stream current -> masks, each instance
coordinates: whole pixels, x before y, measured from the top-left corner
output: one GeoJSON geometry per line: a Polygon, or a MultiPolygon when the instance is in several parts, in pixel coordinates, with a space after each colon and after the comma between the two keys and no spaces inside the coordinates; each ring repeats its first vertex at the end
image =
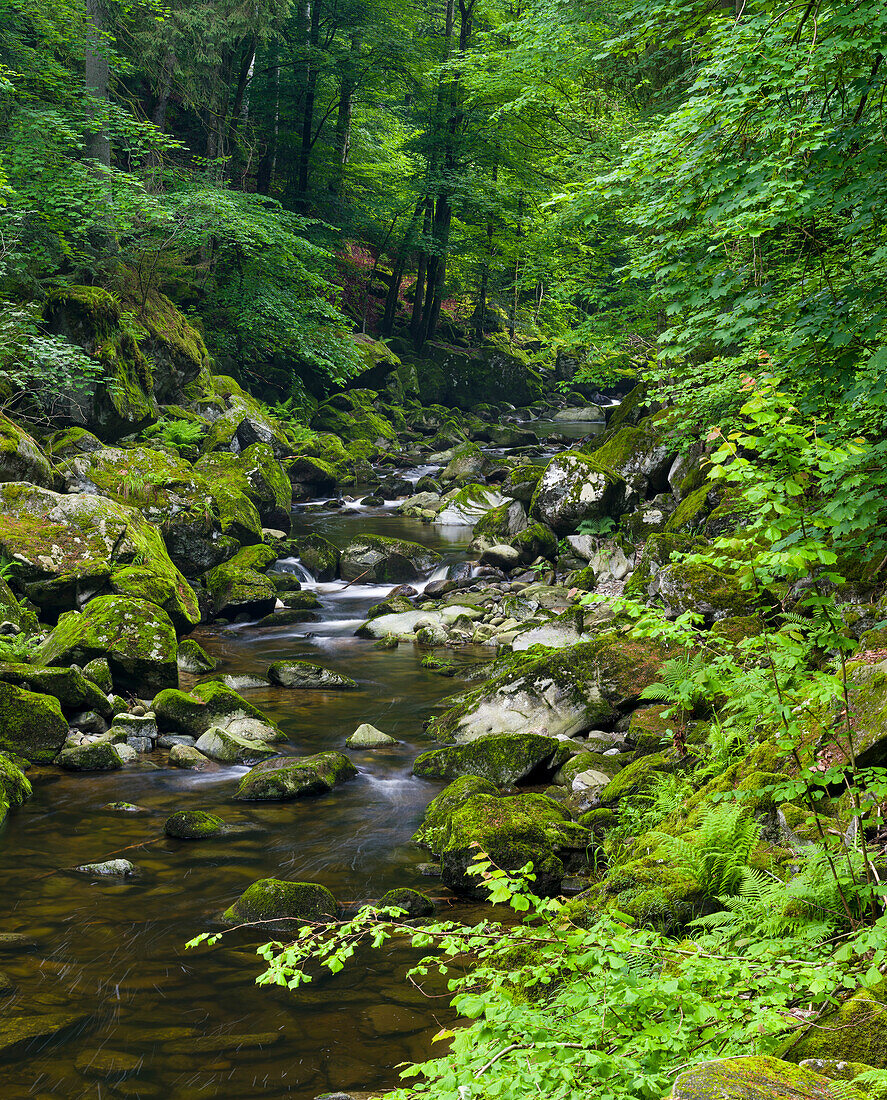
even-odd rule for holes
{"type": "MultiPolygon", "coordinates": [[[[0,837],[0,932],[23,932],[35,939],[35,950],[0,956],[0,969],[16,986],[12,995],[0,993],[3,1017],[61,1012],[83,1014],[64,1034],[0,1064],[0,1100],[95,1097],[182,1100],[289,1097],[306,1100],[328,1091],[390,1087],[397,1082],[397,1064],[432,1056],[431,1037],[449,1020],[446,997],[430,999],[403,978],[408,957],[395,949],[366,956],[340,974],[293,992],[253,984],[264,965],[254,952],[258,936],[233,932],[215,948],[186,951],[184,944],[199,931],[215,929],[214,918],[256,879],[270,877],[323,883],[345,907],[371,901],[397,885],[413,887],[440,901],[440,916],[470,919],[476,908],[456,901],[418,869],[427,854],[409,842],[427,804],[443,786],[411,776],[412,761],[425,747],[423,723],[460,684],[423,668],[419,649],[407,643],[388,651],[353,635],[369,609],[394,587],[315,582],[294,559],[276,567],[295,571],[320,600],[319,622],[261,630],[247,624],[199,628],[192,636],[222,663],[216,674],[263,677],[272,661],[301,657],[356,678],[361,690],[317,692],[235,685],[244,697],[270,714],[290,738],[280,751],[300,756],[343,747],[345,739],[363,722],[372,723],[401,742],[385,750],[349,752],[360,774],[328,795],[282,803],[234,802],[241,766],[194,773],[165,766],[165,753],[154,753],[122,771],[84,775],[32,768],[33,799],[8,819],[0,837]],[[163,836],[163,820],[182,808],[208,810],[244,830],[218,840],[182,842],[163,836]],[[130,880],[98,879],[60,869],[119,856],[133,860],[141,873],[130,880]],[[102,1063],[119,1051],[139,1061],[125,1076],[107,1075],[102,1063]],[[125,814],[103,808],[116,800],[134,803],[142,812],[125,814]]],[[[381,534],[422,543],[444,555],[436,576],[464,558],[472,528],[429,525],[380,509],[352,505],[340,510],[301,506],[294,514],[293,534],[320,533],[341,547],[357,534],[381,534]]],[[[466,662],[492,659],[492,650],[478,648],[453,654],[466,662]]],[[[181,676],[184,690],[198,678],[181,676]]]]}

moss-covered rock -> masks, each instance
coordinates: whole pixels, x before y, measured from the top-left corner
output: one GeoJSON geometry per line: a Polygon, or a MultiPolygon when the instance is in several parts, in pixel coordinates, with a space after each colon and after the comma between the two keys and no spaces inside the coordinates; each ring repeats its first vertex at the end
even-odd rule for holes
{"type": "Polygon", "coordinates": [[[583,521],[601,520],[607,517],[617,517],[629,509],[632,499],[632,492],[618,473],[602,465],[596,456],[584,455],[578,452],[566,451],[552,458],[539,481],[530,504],[530,516],[545,524],[560,536],[576,531],[583,521]]]}
{"type": "Polygon", "coordinates": [[[107,697],[113,690],[113,679],[109,664],[106,658],[95,658],[83,667],[83,676],[100,690],[107,697]]]}
{"type": "Polygon", "coordinates": [[[319,535],[311,534],[292,539],[287,542],[288,549],[312,575],[317,580],[323,582],[333,580],[338,576],[340,552],[331,542],[319,535]]]}
{"type": "Polygon", "coordinates": [[[525,505],[529,505],[539,481],[544,471],[544,466],[527,465],[513,468],[509,473],[502,485],[502,490],[505,495],[519,501],[525,505]]]}
{"type": "Polygon", "coordinates": [[[62,713],[58,700],[52,697],[34,693],[12,684],[0,683],[0,751],[13,753],[37,763],[47,763],[52,761],[64,743],[67,735],[68,725],[62,713]]]}
{"type": "Polygon", "coordinates": [[[860,989],[839,1007],[820,1017],[813,1028],[798,1028],[799,1034],[784,1041],[776,1052],[779,1057],[795,1064],[810,1058],[836,1059],[851,1062],[862,1062],[879,1069],[887,1068],[887,981],[882,981],[867,989],[860,989]]]}
{"type": "Polygon", "coordinates": [[[413,889],[407,888],[396,888],[389,891],[379,899],[378,908],[395,908],[404,910],[407,919],[415,919],[430,916],[434,913],[434,904],[427,896],[413,889]]]}
{"type": "Polygon", "coordinates": [[[225,764],[241,764],[250,765],[277,756],[277,750],[273,748],[264,740],[244,737],[231,729],[217,726],[212,726],[198,738],[194,747],[206,758],[225,764]]]}
{"type": "MultiPolygon", "coordinates": [[[[622,760],[617,756],[607,756],[599,752],[589,751],[582,751],[572,757],[558,769],[553,778],[555,783],[568,787],[572,786],[574,779],[581,774],[592,772],[596,773],[601,777],[599,785],[603,787],[621,771],[628,758],[621,754],[622,760]]],[[[586,786],[593,786],[589,782],[586,786]]]]}
{"type": "Polygon", "coordinates": [[[416,374],[420,399],[424,405],[436,404],[470,410],[480,403],[509,402],[514,405],[526,406],[542,397],[542,379],[530,364],[528,356],[508,340],[504,333],[489,335],[480,348],[465,349],[440,341],[429,342],[424,345],[421,358],[416,360],[416,374]]]}
{"type": "Polygon", "coordinates": [[[849,697],[854,727],[854,748],[858,765],[862,767],[887,765],[887,660],[876,663],[854,662],[849,667],[849,697]]]}
{"type": "Polygon", "coordinates": [[[557,559],[558,547],[556,534],[547,526],[538,522],[533,522],[509,540],[509,544],[518,552],[520,564],[528,565],[540,558],[553,562],[557,559]]]}
{"type": "Polygon", "coordinates": [[[569,812],[542,794],[521,794],[505,798],[483,793],[473,795],[459,805],[449,817],[441,847],[441,868],[443,884],[459,894],[485,899],[489,894],[481,882],[469,874],[469,867],[482,852],[500,868],[515,871],[532,862],[535,876],[534,891],[544,896],[557,891],[565,871],[563,856],[568,851],[583,851],[589,842],[588,831],[570,820],[569,812]]]}
{"type": "Polygon", "coordinates": [[[507,502],[503,494],[493,487],[470,482],[447,494],[441,499],[435,522],[442,525],[473,526],[488,512],[507,502]]]}
{"type": "Polygon", "coordinates": [[[682,499],[668,520],[665,526],[665,530],[671,532],[689,532],[698,530],[703,524],[710,511],[708,485],[704,484],[682,499]]]}
{"type": "Polygon", "coordinates": [[[272,563],[277,555],[266,546],[253,546],[244,548],[228,561],[212,569],[205,577],[206,587],[212,599],[213,615],[231,618],[241,615],[259,619],[273,611],[277,602],[277,594],[273,583],[260,571],[272,563]]]}
{"type": "Polygon", "coordinates": [[[512,537],[525,530],[528,525],[526,511],[521,503],[512,499],[489,511],[479,519],[474,528],[474,535],[475,539],[484,537],[496,542],[509,542],[512,537]]]}
{"type": "Polygon", "coordinates": [[[351,391],[336,395],[318,408],[311,420],[311,427],[318,432],[328,432],[351,444],[361,441],[376,446],[396,439],[396,430],[389,420],[373,408],[371,401],[364,396],[372,391],[351,391]]]}
{"type": "Polygon", "coordinates": [[[240,782],[235,797],[245,801],[265,800],[286,801],[310,795],[326,793],[357,774],[357,769],[343,753],[329,751],[308,757],[281,758],[260,764],[251,770],[240,782]]]}
{"type": "Polygon", "coordinates": [[[33,634],[37,627],[37,619],[33,612],[23,606],[17,599],[4,578],[0,575],[0,621],[11,623],[23,634],[33,634]]]}
{"type": "Polygon", "coordinates": [[[32,789],[30,782],[25,774],[10,756],[0,752],[0,826],[10,810],[21,806],[31,797],[32,789]]]}
{"type": "Polygon", "coordinates": [[[558,743],[554,738],[532,733],[485,736],[468,744],[432,750],[419,756],[414,763],[413,773],[422,778],[437,779],[471,775],[484,778],[501,786],[529,780],[534,775],[543,775],[548,771],[558,743]]]}
{"type": "Polygon", "coordinates": [[[253,534],[252,509],[244,505],[244,498],[259,516],[258,537],[240,540],[246,542],[260,541],[262,524],[270,528],[289,530],[292,490],[289,477],[276,457],[272,447],[264,443],[255,443],[236,455],[214,452],[203,455],[195,465],[195,469],[206,481],[222,520],[222,530],[239,539],[239,532],[253,534]]]}
{"type": "Polygon", "coordinates": [[[498,795],[498,789],[490,780],[477,775],[462,775],[446,786],[426,808],[422,823],[412,838],[413,842],[428,848],[432,852],[439,855],[449,822],[450,817],[461,804],[476,794],[498,795]]]}
{"type": "Polygon", "coordinates": [[[752,590],[743,589],[735,576],[706,564],[678,561],[661,568],[656,580],[658,595],[670,614],[678,615],[688,611],[700,614],[710,623],[729,617],[752,615],[761,605],[761,597],[752,590]]]}
{"type": "Polygon", "coordinates": [[[217,393],[222,396],[227,407],[226,411],[215,419],[201,446],[202,454],[221,451],[237,454],[256,443],[268,444],[272,449],[279,460],[291,451],[292,445],[283,427],[262,404],[249,395],[232,379],[221,376],[214,376],[213,383],[217,393]]]}
{"type": "Polygon", "coordinates": [[[46,323],[52,333],[64,336],[80,346],[101,368],[85,389],[59,396],[55,403],[56,416],[63,421],[88,428],[104,439],[113,439],[140,429],[156,419],[158,411],[149,361],[141,349],[131,326],[123,323],[121,302],[108,291],[98,287],[77,285],[58,288],[49,294],[44,312],[46,323]]]}
{"type": "Polygon", "coordinates": [[[355,680],[340,673],[306,661],[288,660],[280,660],[273,663],[268,670],[268,676],[272,683],[288,688],[307,690],[330,690],[353,689],[359,687],[355,680]]]}
{"type": "Polygon", "coordinates": [[[92,742],[64,748],[59,754],[56,761],[61,768],[73,771],[104,771],[117,770],[123,766],[123,760],[115,745],[105,739],[92,742]]]}
{"type": "Polygon", "coordinates": [[[656,591],[654,582],[660,571],[671,562],[672,558],[690,553],[706,545],[705,540],[691,535],[669,532],[650,535],[634,571],[626,584],[625,591],[627,595],[642,598],[652,595],[656,591]]]}
{"type": "Polygon", "coordinates": [[[35,440],[17,424],[0,413],[0,482],[19,481],[29,482],[46,487],[52,487],[55,477],[51,464],[35,440]]]}
{"type": "Polygon", "coordinates": [[[138,567],[163,581],[167,600],[162,608],[182,630],[197,624],[200,617],[195,594],[170,559],[159,531],[142,517],[138,510],[94,494],[57,494],[23,482],[0,485],[0,549],[16,562],[15,586],[50,615],[79,606],[92,595],[112,591],[115,571],[140,563],[138,567]]]}
{"type": "Polygon", "coordinates": [[[639,758],[620,771],[600,793],[598,797],[601,805],[606,807],[617,805],[621,799],[635,795],[648,789],[658,775],[671,770],[671,764],[663,753],[654,753],[639,758]]]}
{"type": "Polygon", "coordinates": [[[224,452],[210,452],[200,458],[194,468],[206,482],[208,495],[214,503],[221,532],[246,546],[262,542],[262,519],[250,492],[250,487],[244,471],[234,456],[224,452]]]}
{"type": "Polygon", "coordinates": [[[272,878],[257,880],[222,914],[222,921],[231,924],[258,922],[291,921],[312,922],[331,920],[335,915],[337,908],[334,896],[320,884],[291,882],[272,878]]]}
{"type": "Polygon", "coordinates": [[[383,536],[367,535],[353,538],[342,552],[340,562],[341,578],[349,582],[359,577],[366,583],[399,583],[422,578],[442,560],[440,554],[419,544],[383,536]]]}
{"type": "Polygon", "coordinates": [[[178,684],[176,660],[177,646],[175,631],[169,617],[153,603],[121,596],[103,596],[90,601],[81,613],[69,612],[62,616],[57,626],[35,651],[36,662],[48,665],[84,664],[98,657],[107,658],[117,690],[140,692],[152,688],[156,690],[178,684]]]}
{"type": "Polygon", "coordinates": [[[267,741],[280,741],[285,737],[264,712],[249,703],[235,691],[219,681],[210,680],[197,685],[188,693],[173,689],[162,690],[154,698],[153,707],[160,732],[176,733],[198,738],[213,726],[224,728],[254,740],[267,741]]]}
{"type": "Polygon", "coordinates": [[[78,455],[101,449],[105,445],[95,435],[83,428],[71,427],[55,431],[44,441],[45,453],[56,461],[63,461],[78,455]]]}
{"type": "Polygon", "coordinates": [[[105,693],[93,682],[74,668],[41,667],[11,662],[0,662],[0,681],[22,687],[38,694],[51,696],[58,699],[64,711],[71,712],[91,710],[106,718],[111,717],[111,709],[105,693]]]}
{"type": "Polygon", "coordinates": [[[542,731],[551,736],[573,734],[589,728],[607,726],[635,701],[643,689],[657,680],[669,650],[652,640],[634,641],[608,631],[589,641],[539,657],[531,655],[512,661],[504,671],[469,691],[429,725],[430,732],[439,740],[465,742],[491,734],[542,731]]]}
{"type": "Polygon", "coordinates": [[[173,813],[164,823],[164,833],[168,836],[180,839],[206,839],[222,836],[228,831],[228,827],[224,821],[215,815],[199,810],[184,810],[173,813]]]}
{"type": "Polygon", "coordinates": [[[177,665],[180,671],[198,674],[213,671],[217,668],[219,663],[217,659],[209,656],[199,643],[192,639],[186,638],[179,642],[177,654],[177,665]]]}
{"type": "MultiPolygon", "coordinates": [[[[759,1056],[755,1057],[738,1057],[709,1061],[682,1072],[676,1079],[671,1095],[671,1100],[835,1100],[836,1094],[831,1087],[829,1079],[809,1069],[790,1065],[776,1058],[759,1056]]],[[[848,1086],[841,1094],[844,1100],[861,1100],[865,1094],[848,1086]]]]}

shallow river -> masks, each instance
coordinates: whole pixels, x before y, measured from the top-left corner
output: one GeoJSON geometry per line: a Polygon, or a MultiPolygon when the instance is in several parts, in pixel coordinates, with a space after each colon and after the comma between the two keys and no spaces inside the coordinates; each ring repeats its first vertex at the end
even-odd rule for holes
{"type": "MultiPolygon", "coordinates": [[[[361,774],[327,796],[286,803],[242,803],[231,798],[244,767],[196,773],[166,767],[161,751],[120,772],[85,775],[33,768],[34,798],[9,818],[0,838],[0,931],[25,931],[38,942],[34,952],[0,955],[0,969],[14,981],[17,992],[0,1000],[3,1016],[49,1012],[81,1012],[86,1017],[49,1045],[0,1065],[0,1099],[133,1097],[184,1100],[286,1096],[305,1100],[325,1091],[374,1088],[397,1083],[396,1064],[430,1055],[430,1038],[446,1020],[446,998],[429,999],[402,978],[405,956],[374,954],[337,977],[295,994],[253,984],[262,964],[253,952],[259,937],[233,933],[216,948],[187,952],[183,945],[255,880],[267,876],[324,883],[344,906],[377,898],[393,886],[412,886],[441,900],[442,914],[470,917],[472,910],[445,897],[438,880],[421,876],[417,865],[428,856],[409,842],[427,804],[441,786],[411,777],[411,762],[423,748],[422,723],[459,683],[423,669],[419,649],[407,644],[386,651],[354,636],[355,627],[391,587],[305,583],[320,596],[322,621],[271,630],[239,625],[199,630],[193,636],[224,663],[218,672],[264,674],[272,660],[306,657],[359,680],[359,692],[298,692],[270,687],[241,689],[247,699],[271,713],[291,739],[282,751],[303,755],[342,746],[361,722],[371,722],[402,742],[389,750],[350,753],[361,774]],[[163,822],[174,810],[207,809],[247,830],[221,840],[183,843],[163,836],[163,822]],[[62,869],[119,855],[131,859],[141,871],[137,879],[101,881],[62,869]],[[101,1056],[116,1050],[137,1056],[141,1064],[124,1080],[102,1078],[101,1056]],[[119,799],[144,807],[143,813],[121,814],[101,807],[119,799]]],[[[293,532],[319,531],[341,547],[358,532],[409,538],[440,551],[448,563],[463,560],[471,528],[429,526],[379,510],[297,512],[293,532]]],[[[458,655],[466,661],[492,657],[488,649],[458,655]]]]}

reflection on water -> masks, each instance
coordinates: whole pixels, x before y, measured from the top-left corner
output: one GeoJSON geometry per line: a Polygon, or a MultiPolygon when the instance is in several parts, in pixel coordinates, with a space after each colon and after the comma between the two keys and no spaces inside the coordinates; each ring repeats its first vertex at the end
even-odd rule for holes
{"type": "MultiPolygon", "coordinates": [[[[410,776],[411,761],[423,748],[422,723],[454,684],[425,670],[413,644],[386,651],[352,635],[370,605],[389,593],[391,586],[312,584],[321,602],[321,622],[260,631],[244,625],[202,630],[193,636],[224,662],[220,671],[263,675],[272,661],[287,657],[313,659],[359,680],[360,691],[296,692],[268,685],[244,690],[244,695],[276,718],[291,740],[282,751],[304,754],[344,746],[345,739],[361,722],[371,722],[401,742],[383,751],[351,753],[360,770],[357,778],[329,795],[290,803],[239,803],[232,798],[242,767],[195,773],[165,767],[165,752],[116,773],[80,775],[33,769],[34,798],[5,825],[0,851],[0,931],[23,931],[37,938],[37,951],[0,955],[0,967],[17,989],[0,1000],[3,1017],[61,1012],[76,1014],[61,1042],[13,1055],[0,1071],[0,1097],[122,1097],[182,1100],[286,1096],[304,1100],[326,1090],[386,1086],[396,1081],[395,1064],[428,1056],[430,1038],[440,1027],[446,999],[426,1000],[412,985],[397,981],[407,957],[392,951],[296,995],[253,985],[260,966],[251,949],[259,937],[239,933],[212,950],[185,952],[183,945],[257,878],[268,876],[323,882],[346,907],[377,897],[392,886],[407,885],[440,895],[439,883],[416,871],[425,855],[408,842],[436,786],[410,776]],[[242,830],[222,840],[192,843],[166,839],[161,830],[166,816],[184,807],[211,810],[242,830]],[[120,855],[132,860],[140,871],[133,881],[96,881],[60,869],[120,855]],[[101,808],[120,799],[140,806],[144,812],[121,815],[101,808]]],[[[296,532],[318,531],[342,546],[356,533],[379,533],[422,542],[454,561],[471,530],[429,527],[386,511],[349,515],[328,511],[297,514],[296,532]]]]}

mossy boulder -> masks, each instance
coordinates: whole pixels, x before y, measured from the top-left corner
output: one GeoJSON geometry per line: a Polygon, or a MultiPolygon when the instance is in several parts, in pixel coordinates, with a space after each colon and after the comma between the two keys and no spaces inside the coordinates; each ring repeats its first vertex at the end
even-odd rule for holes
{"type": "Polygon", "coordinates": [[[360,578],[365,583],[399,583],[422,578],[442,560],[440,554],[416,543],[377,535],[367,535],[353,538],[341,553],[340,572],[343,580],[350,581],[360,578]]]}
{"type": "MultiPolygon", "coordinates": [[[[626,761],[627,757],[620,760],[618,756],[607,756],[599,752],[589,751],[584,751],[578,753],[562,765],[554,775],[554,782],[570,788],[578,775],[593,772],[600,776],[598,786],[603,787],[619,773],[626,761]]],[[[593,786],[589,783],[584,786],[593,786]]]]}
{"type": "MultiPolygon", "coordinates": [[[[671,1100],[836,1100],[837,1094],[830,1079],[809,1069],[790,1065],[774,1057],[751,1056],[728,1058],[705,1062],[679,1074],[670,1095],[671,1100]]],[[[842,1100],[862,1100],[866,1093],[857,1091],[852,1087],[846,1087],[841,1093],[842,1100]]]]}
{"type": "Polygon", "coordinates": [[[605,807],[615,806],[624,798],[636,795],[645,791],[652,785],[658,775],[671,770],[671,765],[664,753],[654,753],[637,759],[617,773],[607,786],[598,794],[599,804],[605,807]]]}
{"type": "Polygon", "coordinates": [[[542,378],[533,368],[527,355],[508,340],[506,333],[490,334],[480,348],[464,349],[443,341],[430,341],[423,346],[421,358],[416,359],[416,375],[419,395],[423,405],[435,404],[469,410],[481,403],[494,403],[505,401],[518,406],[526,406],[542,397],[542,378]]]}
{"type": "Polygon", "coordinates": [[[106,696],[113,692],[113,679],[109,664],[106,658],[95,658],[83,667],[83,676],[101,691],[106,696]]]}
{"type": "Polygon", "coordinates": [[[92,742],[64,748],[59,754],[56,761],[58,765],[66,770],[75,771],[107,771],[120,769],[123,765],[123,760],[115,745],[105,739],[92,742]]]}
{"type": "Polygon", "coordinates": [[[791,1036],[780,1045],[776,1052],[779,1057],[795,1064],[810,1058],[834,1059],[850,1062],[862,1062],[879,1069],[887,1069],[887,981],[882,980],[869,988],[861,988],[837,1008],[821,1016],[812,1028],[801,1027],[797,1036],[791,1036]]]}
{"type": "Polygon", "coordinates": [[[452,457],[440,473],[439,477],[440,483],[462,482],[469,480],[475,481],[484,476],[494,465],[490,458],[476,443],[464,442],[455,447],[452,457]]]}
{"type": "Polygon", "coordinates": [[[0,681],[22,687],[38,694],[52,696],[58,700],[63,710],[69,713],[91,709],[105,718],[111,717],[111,708],[106,695],[98,686],[75,668],[42,667],[12,662],[0,662],[0,681]]]}
{"type": "Polygon", "coordinates": [[[340,673],[306,661],[290,660],[280,660],[272,664],[268,670],[268,676],[272,683],[288,688],[307,690],[331,690],[354,689],[359,686],[354,680],[340,673]]]}
{"type": "Polygon", "coordinates": [[[285,739],[275,724],[259,709],[249,703],[235,691],[219,681],[210,680],[197,685],[188,693],[173,689],[163,690],[154,697],[153,707],[160,732],[182,734],[197,738],[214,726],[229,730],[251,740],[276,741],[285,739]]]}
{"type": "Polygon", "coordinates": [[[499,785],[513,784],[547,774],[558,743],[554,738],[532,733],[486,736],[467,744],[432,750],[420,755],[414,763],[413,774],[421,778],[438,779],[460,776],[479,776],[499,785]]]}
{"type": "Polygon", "coordinates": [[[862,767],[887,765],[887,660],[876,663],[854,662],[849,666],[849,697],[854,729],[854,748],[858,765],[862,767]]]}
{"type": "Polygon", "coordinates": [[[559,535],[574,533],[583,521],[601,520],[607,517],[617,517],[629,509],[632,495],[623,478],[616,472],[603,466],[596,456],[584,455],[578,452],[567,451],[555,456],[546,467],[538,483],[530,505],[530,516],[546,525],[559,535]]]}
{"type": "Polygon", "coordinates": [[[29,482],[45,487],[53,487],[55,476],[52,465],[35,440],[19,426],[0,413],[0,482],[20,481],[29,482]]]}
{"type": "Polygon", "coordinates": [[[701,528],[710,511],[709,499],[709,486],[705,484],[696,489],[680,501],[665,525],[665,530],[669,532],[694,531],[701,528]]]}
{"type": "Polygon", "coordinates": [[[706,540],[686,534],[670,532],[662,532],[650,536],[632,574],[627,581],[625,591],[627,595],[642,598],[653,595],[656,591],[655,582],[659,572],[675,558],[691,553],[705,546],[706,540]]]}
{"type": "Polygon", "coordinates": [[[320,884],[292,882],[271,878],[255,881],[222,915],[222,920],[229,924],[284,921],[319,922],[331,920],[336,915],[337,905],[330,891],[320,884]]]}
{"type": "Polygon", "coordinates": [[[567,647],[540,657],[528,654],[509,663],[503,671],[468,692],[429,724],[429,731],[440,741],[468,742],[491,734],[538,731],[553,736],[570,736],[585,729],[606,726],[634,703],[645,687],[657,681],[669,653],[666,647],[652,640],[635,641],[607,631],[591,641],[567,647]]]}
{"type": "Polygon", "coordinates": [[[252,545],[262,541],[262,519],[249,491],[249,484],[243,470],[234,456],[223,452],[210,452],[200,458],[194,468],[206,482],[208,496],[212,499],[218,517],[220,530],[225,535],[245,545],[252,545]]]}
{"type": "Polygon", "coordinates": [[[414,919],[431,916],[434,911],[434,904],[427,896],[413,889],[407,888],[396,888],[389,891],[379,899],[378,908],[395,908],[404,910],[406,919],[414,919]]]}
{"type": "Polygon", "coordinates": [[[502,485],[502,490],[505,495],[519,501],[525,505],[529,505],[544,470],[543,466],[528,465],[512,468],[502,485]]]}
{"type": "Polygon", "coordinates": [[[223,835],[228,831],[228,827],[222,819],[210,813],[199,810],[184,810],[173,813],[164,823],[164,833],[170,837],[190,840],[215,838],[223,835]]]}
{"type": "Polygon", "coordinates": [[[469,874],[469,867],[480,855],[486,855],[501,869],[515,871],[532,862],[535,878],[534,891],[545,896],[556,892],[565,872],[564,856],[569,852],[578,853],[585,849],[590,837],[584,828],[573,822],[565,809],[544,795],[527,793],[506,797],[477,793],[461,803],[449,817],[441,847],[441,870],[443,883],[454,892],[486,900],[489,895],[483,883],[469,874]]]}
{"type": "Polygon", "coordinates": [[[197,674],[214,671],[218,666],[218,659],[209,656],[203,648],[194,639],[186,638],[179,642],[177,654],[177,664],[180,671],[197,674]]]}
{"type": "Polygon", "coordinates": [[[142,692],[146,689],[158,690],[178,684],[176,633],[169,618],[156,604],[121,596],[102,596],[90,601],[82,612],[69,612],[62,616],[54,629],[35,651],[36,662],[47,665],[83,665],[98,657],[107,658],[117,691],[142,692]]]}
{"type": "Polygon", "coordinates": [[[10,809],[18,808],[31,797],[32,789],[30,781],[13,759],[0,751],[0,826],[3,823],[10,809]]]}
{"type": "Polygon", "coordinates": [[[29,634],[34,633],[37,627],[37,618],[35,614],[20,603],[3,577],[0,577],[0,621],[11,623],[16,627],[20,633],[29,634]]]}
{"type": "Polygon", "coordinates": [[[412,841],[425,847],[439,856],[450,818],[457,808],[468,799],[477,794],[499,795],[498,789],[490,780],[478,775],[462,775],[446,786],[426,808],[422,823],[412,837],[412,841]]]}
{"type": "Polygon", "coordinates": [[[45,453],[56,461],[62,461],[80,454],[102,449],[104,445],[99,438],[84,428],[70,427],[53,432],[44,442],[45,453]]]}
{"type": "Polygon", "coordinates": [[[0,484],[0,550],[16,562],[15,587],[49,615],[79,607],[92,596],[112,592],[116,572],[134,565],[162,583],[162,607],[180,630],[189,629],[201,620],[195,593],[170,559],[161,534],[138,510],[90,493],[59,494],[24,483],[0,484]]]}
{"type": "Polygon", "coordinates": [[[346,747],[354,749],[376,749],[390,746],[398,743],[396,739],[368,723],[362,723],[346,741],[346,747]]]}
{"type": "Polygon", "coordinates": [[[277,750],[273,748],[264,740],[245,737],[231,730],[217,726],[212,726],[198,738],[194,747],[206,758],[225,764],[243,764],[250,765],[277,755],[277,750]]]}
{"type": "Polygon", "coordinates": [[[658,595],[669,613],[676,616],[688,611],[701,614],[709,624],[728,617],[752,615],[761,605],[761,597],[752,590],[742,588],[736,576],[704,563],[678,561],[661,568],[656,580],[658,595]]]}
{"type": "Polygon", "coordinates": [[[335,467],[319,458],[307,455],[299,455],[287,463],[287,472],[292,489],[291,495],[298,500],[308,499],[312,497],[331,494],[336,490],[340,476],[335,467]]]}
{"type": "Polygon", "coordinates": [[[359,390],[335,395],[317,409],[311,421],[311,428],[319,432],[328,432],[348,443],[363,441],[374,446],[395,440],[397,433],[390,421],[373,407],[372,401],[377,395],[371,391],[359,390]]]}
{"type": "Polygon", "coordinates": [[[338,576],[340,552],[330,541],[319,535],[311,534],[289,540],[287,546],[289,550],[317,581],[326,582],[334,579],[338,576]]]}
{"type": "Polygon", "coordinates": [[[530,524],[516,535],[509,539],[509,544],[518,552],[520,563],[524,565],[528,565],[540,558],[553,562],[557,559],[558,549],[557,537],[549,527],[539,522],[535,522],[530,524]]]}
{"type": "Polygon", "coordinates": [[[480,519],[490,511],[499,507],[507,501],[503,494],[495,487],[470,482],[442,497],[435,522],[442,525],[475,526],[480,519]]]}
{"type": "Polygon", "coordinates": [[[289,454],[292,445],[283,427],[260,402],[249,395],[232,379],[221,376],[214,376],[213,383],[226,405],[226,411],[215,419],[201,446],[202,454],[220,451],[238,454],[254,444],[263,443],[271,447],[276,457],[280,459],[289,454]]]}
{"type": "Polygon", "coordinates": [[[81,390],[57,396],[54,411],[57,420],[90,429],[103,439],[114,439],[143,428],[157,418],[158,412],[150,364],[131,326],[123,322],[123,307],[119,299],[100,287],[72,285],[55,289],[49,294],[44,311],[46,325],[54,335],[62,335],[81,347],[97,364],[96,376],[81,390]]]}
{"type": "Polygon", "coordinates": [[[528,525],[527,514],[522,504],[515,500],[507,501],[484,514],[475,525],[473,534],[476,539],[483,537],[490,539],[496,542],[509,542],[513,537],[526,529],[528,525]]]}
{"type": "MultiPolygon", "coordinates": [[[[247,500],[259,518],[259,536],[261,536],[261,525],[289,531],[292,494],[290,481],[283,467],[277,459],[272,447],[264,443],[255,443],[236,455],[214,452],[203,455],[195,465],[195,469],[207,482],[210,494],[216,502],[225,532],[239,538],[238,532],[242,530],[252,534],[252,510],[243,503],[247,500]]],[[[252,538],[240,541],[260,541],[252,538]]]]}
{"type": "Polygon", "coordinates": [[[625,424],[613,430],[608,431],[601,446],[595,446],[594,457],[603,468],[618,473],[634,493],[644,499],[669,491],[668,474],[676,454],[675,446],[667,437],[664,418],[668,414],[663,413],[645,418],[636,425],[625,424]]]}
{"type": "Polygon", "coordinates": [[[344,754],[333,750],[306,757],[281,758],[256,765],[241,781],[234,796],[238,799],[248,801],[264,800],[287,801],[306,796],[326,793],[357,774],[357,769],[344,754]]]}
{"type": "Polygon", "coordinates": [[[260,571],[272,564],[277,554],[267,546],[253,546],[244,548],[228,561],[212,569],[205,577],[207,590],[212,600],[213,615],[233,618],[242,615],[251,618],[261,618],[274,610],[277,602],[277,592],[271,580],[260,571]]]}

